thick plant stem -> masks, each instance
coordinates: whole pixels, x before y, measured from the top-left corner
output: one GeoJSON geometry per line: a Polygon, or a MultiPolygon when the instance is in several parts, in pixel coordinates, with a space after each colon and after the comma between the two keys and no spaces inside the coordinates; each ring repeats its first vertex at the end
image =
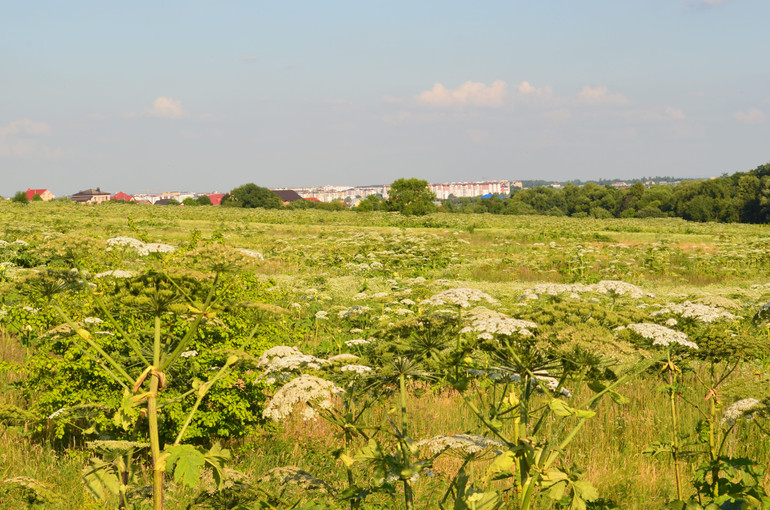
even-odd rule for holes
{"type": "MultiPolygon", "coordinates": [[[[157,394],[159,387],[159,377],[152,374],[150,384],[150,390],[147,402],[149,431],[149,436],[151,449],[153,470],[153,510],[163,510],[163,490],[164,474],[165,468],[161,459],[158,419],[157,394]]],[[[160,316],[155,316],[153,363],[156,367],[160,365],[160,316]]]]}
{"type": "MultiPolygon", "coordinates": [[[[406,391],[405,374],[401,373],[399,377],[400,389],[400,409],[401,447],[403,458],[403,463],[407,465],[409,460],[408,451],[408,446],[406,442],[407,432],[406,401],[406,391]]],[[[414,506],[412,489],[408,479],[403,480],[405,504],[407,510],[413,510],[414,506]]]]}
{"type": "Polygon", "coordinates": [[[675,391],[674,384],[675,380],[674,375],[674,368],[670,358],[670,353],[668,353],[669,386],[670,408],[672,419],[672,457],[674,465],[677,493],[677,499],[681,501],[682,499],[682,488],[680,471],[679,458],[678,425],[675,401],[675,391]]]}

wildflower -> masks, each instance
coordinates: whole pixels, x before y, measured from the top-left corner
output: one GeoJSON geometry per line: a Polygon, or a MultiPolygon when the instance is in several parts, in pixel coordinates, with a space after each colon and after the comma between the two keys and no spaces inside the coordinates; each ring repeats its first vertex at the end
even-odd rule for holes
{"type": "Polygon", "coordinates": [[[198,351],[194,350],[188,350],[190,351],[185,351],[179,354],[180,357],[185,358],[195,357],[198,355],[198,351]]]}
{"type": "Polygon", "coordinates": [[[258,361],[257,366],[266,366],[275,356],[279,358],[300,355],[302,355],[301,351],[294,347],[288,346],[275,346],[263,352],[258,361]]]}
{"type": "Polygon", "coordinates": [[[727,428],[734,426],[737,420],[741,418],[745,418],[749,421],[758,412],[762,411],[764,408],[763,404],[758,400],[751,398],[747,398],[738,401],[729,406],[724,413],[720,425],[727,428]]]}
{"type": "Polygon", "coordinates": [[[490,317],[480,318],[473,320],[471,325],[462,329],[460,333],[475,332],[481,332],[480,338],[491,338],[493,334],[497,334],[509,336],[515,333],[525,336],[533,336],[531,329],[537,328],[537,324],[533,322],[525,320],[510,318],[503,316],[498,317],[490,317]]]}
{"type": "Polygon", "coordinates": [[[352,339],[344,342],[346,346],[350,347],[354,346],[365,345],[369,344],[371,342],[369,340],[361,339],[352,339]]]}
{"type": "Polygon", "coordinates": [[[498,449],[505,448],[506,444],[497,440],[478,435],[468,434],[457,434],[449,436],[441,435],[428,439],[422,440],[416,443],[416,447],[425,447],[430,453],[434,455],[447,450],[456,450],[464,454],[469,455],[476,454],[491,449],[498,449]]]}
{"type": "Polygon", "coordinates": [[[240,252],[249,257],[254,258],[260,260],[264,260],[264,257],[262,253],[246,249],[240,248],[236,248],[236,250],[240,252]]]}
{"type": "Polygon", "coordinates": [[[676,331],[661,325],[646,323],[639,323],[637,324],[630,324],[626,327],[644,338],[652,340],[652,345],[667,347],[672,344],[676,344],[694,349],[699,349],[697,344],[689,340],[685,333],[676,331]]]}
{"type": "Polygon", "coordinates": [[[103,320],[97,317],[87,317],[83,319],[83,322],[87,324],[98,324],[103,323],[103,320]]]}
{"type": "Polygon", "coordinates": [[[297,467],[291,466],[272,468],[271,470],[257,480],[261,483],[272,482],[277,482],[281,485],[288,485],[286,484],[296,485],[303,490],[329,492],[330,488],[324,481],[297,467]]]}
{"type": "Polygon", "coordinates": [[[343,353],[341,354],[335,355],[328,358],[328,360],[333,362],[338,361],[353,361],[359,359],[359,356],[353,354],[347,353],[343,353]]]}
{"type": "MultiPolygon", "coordinates": [[[[312,402],[323,408],[330,408],[332,404],[332,397],[344,391],[333,383],[317,377],[306,375],[301,375],[280,388],[273,397],[263,412],[263,417],[277,421],[281,421],[291,414],[296,404],[312,402]]],[[[312,407],[307,407],[303,413],[303,419],[308,420],[314,419],[317,414],[312,407]]]]}
{"type": "Polygon", "coordinates": [[[362,375],[368,372],[372,371],[372,368],[368,366],[355,364],[351,364],[349,365],[345,365],[340,368],[340,371],[345,372],[353,372],[359,375],[362,375]]]}
{"type": "Polygon", "coordinates": [[[476,302],[484,300],[490,303],[496,303],[497,301],[487,294],[477,289],[463,288],[455,288],[439,292],[422,303],[437,306],[450,304],[464,308],[470,307],[472,302],[476,302]]]}
{"type": "Polygon", "coordinates": [[[321,310],[317,312],[316,311],[315,318],[317,320],[327,320],[328,318],[328,312],[321,310]]]}
{"type": "Polygon", "coordinates": [[[57,410],[49,416],[48,417],[49,420],[55,419],[59,416],[65,413],[67,409],[65,408],[61,408],[57,410]]]}
{"type": "Polygon", "coordinates": [[[654,316],[670,313],[677,315],[684,318],[690,318],[705,323],[712,323],[721,319],[732,320],[736,318],[733,314],[721,308],[702,304],[693,303],[688,300],[681,304],[668,303],[665,307],[651,314],[654,316]]]}
{"type": "Polygon", "coordinates": [[[98,273],[94,276],[98,278],[108,277],[109,276],[115,278],[120,278],[122,279],[127,278],[131,278],[137,275],[138,273],[132,271],[122,270],[111,270],[104,272],[98,273]]]}

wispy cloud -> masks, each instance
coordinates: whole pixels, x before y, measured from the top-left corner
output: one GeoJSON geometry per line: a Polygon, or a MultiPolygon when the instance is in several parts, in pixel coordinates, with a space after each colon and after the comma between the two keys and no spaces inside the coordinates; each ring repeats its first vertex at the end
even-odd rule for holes
{"type": "Polygon", "coordinates": [[[682,110],[671,107],[666,107],[665,109],[665,113],[669,118],[677,120],[684,120],[686,117],[682,110]]]}
{"type": "Polygon", "coordinates": [[[715,6],[725,4],[733,0],[685,0],[687,4],[698,6],[715,6]]]}
{"type": "Polygon", "coordinates": [[[628,103],[627,98],[621,94],[617,93],[610,93],[606,86],[602,86],[592,87],[587,85],[586,84],[578,95],[579,101],[584,104],[595,105],[624,105],[628,103]]]}
{"type": "Polygon", "coordinates": [[[456,89],[449,89],[439,82],[435,83],[432,89],[421,92],[416,98],[419,103],[438,107],[459,106],[498,107],[503,106],[507,85],[504,81],[498,80],[488,86],[483,83],[469,81],[464,83],[456,89]]]}
{"type": "Polygon", "coordinates": [[[735,112],[733,116],[738,122],[749,125],[754,125],[764,123],[768,118],[766,114],[762,111],[753,107],[744,112],[742,111],[735,112]]]}
{"type": "Polygon", "coordinates": [[[20,119],[0,128],[0,157],[10,157],[21,158],[36,155],[49,156],[55,156],[57,152],[41,144],[36,138],[37,137],[50,134],[51,130],[50,125],[44,122],[38,122],[27,119],[20,119]]]}
{"type": "Polygon", "coordinates": [[[181,101],[166,97],[161,96],[154,100],[152,105],[146,112],[147,116],[158,118],[178,118],[183,116],[185,112],[182,106],[181,101]]]}
{"type": "Polygon", "coordinates": [[[240,58],[240,61],[247,62],[255,62],[259,60],[259,57],[255,55],[251,55],[249,56],[244,56],[240,58]]]}

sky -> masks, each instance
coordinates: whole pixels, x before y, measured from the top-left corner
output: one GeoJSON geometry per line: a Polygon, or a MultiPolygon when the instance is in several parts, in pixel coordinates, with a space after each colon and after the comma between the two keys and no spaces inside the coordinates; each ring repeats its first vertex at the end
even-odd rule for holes
{"type": "Polygon", "coordinates": [[[383,184],[403,176],[435,181],[638,178],[646,176],[707,177],[751,169],[770,161],[770,3],[766,0],[705,0],[375,1],[131,1],[0,1],[0,196],[31,188],[47,188],[59,196],[97,187],[109,192],[226,191],[249,181],[267,187],[383,184]]]}

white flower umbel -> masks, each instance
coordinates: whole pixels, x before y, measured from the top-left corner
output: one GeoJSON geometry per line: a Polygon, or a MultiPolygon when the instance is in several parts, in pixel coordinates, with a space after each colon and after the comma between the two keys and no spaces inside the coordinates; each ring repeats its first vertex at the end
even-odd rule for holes
{"type": "Polygon", "coordinates": [[[758,412],[764,410],[764,405],[759,400],[752,398],[747,398],[735,402],[726,409],[720,422],[720,426],[727,428],[734,426],[737,420],[742,418],[751,419],[758,412]]]}
{"type": "Polygon", "coordinates": [[[690,341],[685,333],[677,331],[661,325],[648,323],[629,324],[626,328],[645,338],[652,340],[652,345],[666,347],[675,344],[694,349],[699,349],[698,345],[694,342],[690,341]]]}
{"type": "Polygon", "coordinates": [[[499,450],[505,448],[506,444],[497,440],[477,435],[469,434],[456,434],[451,436],[441,435],[428,439],[422,440],[416,443],[417,448],[426,448],[430,454],[435,455],[446,450],[453,450],[466,455],[470,455],[477,454],[492,449],[499,450]]]}
{"type": "Polygon", "coordinates": [[[510,318],[500,314],[493,316],[484,316],[480,314],[475,314],[471,320],[471,325],[462,329],[460,333],[474,332],[481,333],[480,337],[487,338],[491,335],[497,334],[509,336],[515,334],[519,334],[523,336],[533,336],[531,330],[537,328],[537,324],[533,322],[525,320],[510,318]]]}
{"type": "MultiPolygon", "coordinates": [[[[263,412],[263,417],[276,421],[281,421],[290,415],[298,404],[312,403],[326,409],[331,408],[333,404],[332,400],[334,396],[344,391],[332,382],[309,375],[303,375],[294,379],[279,389],[273,397],[263,412]]],[[[317,413],[309,406],[303,410],[303,420],[316,419],[317,413]]]]}
{"type": "Polygon", "coordinates": [[[681,304],[668,303],[665,307],[651,314],[651,315],[656,316],[670,313],[685,318],[690,318],[705,323],[711,323],[721,320],[734,320],[736,316],[719,307],[712,306],[685,301],[681,304]]]}
{"type": "Polygon", "coordinates": [[[340,371],[345,372],[354,372],[355,374],[362,375],[372,371],[371,367],[365,365],[353,364],[348,364],[350,365],[345,365],[340,368],[340,371]]]}
{"type": "Polygon", "coordinates": [[[423,302],[423,304],[438,306],[449,304],[464,308],[468,308],[472,304],[483,300],[489,303],[495,303],[498,301],[489,295],[477,289],[465,288],[455,288],[439,292],[423,302]]]}
{"type": "Polygon", "coordinates": [[[355,361],[359,359],[359,356],[353,354],[347,353],[343,353],[336,355],[328,357],[328,361],[333,362],[355,361]]]}
{"type": "Polygon", "coordinates": [[[324,481],[297,467],[291,466],[272,468],[271,470],[257,480],[262,483],[271,482],[276,482],[282,485],[295,485],[306,491],[314,491],[329,492],[330,488],[324,481]]]}
{"type": "Polygon", "coordinates": [[[289,346],[275,346],[263,352],[257,363],[260,367],[268,365],[273,358],[279,358],[302,355],[303,353],[295,347],[289,346]]]}
{"type": "Polygon", "coordinates": [[[357,346],[367,345],[372,342],[368,341],[370,340],[362,339],[352,339],[344,342],[346,346],[350,347],[357,346]]]}

